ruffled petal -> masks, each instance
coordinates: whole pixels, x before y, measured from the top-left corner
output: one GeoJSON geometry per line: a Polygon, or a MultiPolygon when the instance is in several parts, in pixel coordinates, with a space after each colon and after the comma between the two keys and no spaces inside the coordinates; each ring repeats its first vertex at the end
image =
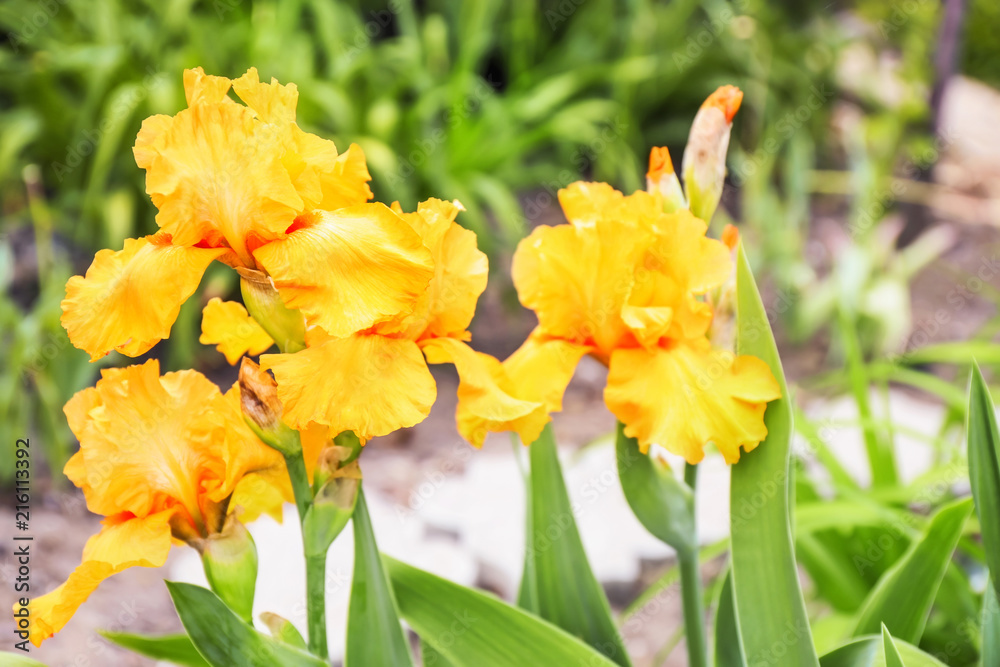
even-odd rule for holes
{"type": "Polygon", "coordinates": [[[36,647],[62,629],[103,580],[130,567],[159,567],[165,564],[171,545],[171,534],[169,523],[173,511],[165,511],[143,518],[123,516],[106,519],[101,531],[89,539],[84,548],[82,562],[70,575],[66,582],[51,592],[30,601],[30,640],[36,647]]]}
{"type": "Polygon", "coordinates": [[[297,190],[304,201],[306,210],[317,209],[330,211],[367,202],[373,196],[368,184],[371,179],[363,151],[353,143],[345,154],[339,155],[334,143],[302,130],[295,123],[298,92],[294,84],[281,85],[273,77],[270,83],[261,83],[256,68],[250,68],[246,74],[233,81],[233,89],[261,121],[278,126],[282,130],[286,148],[283,159],[297,190]]]}
{"type": "Polygon", "coordinates": [[[363,151],[357,144],[351,144],[347,151],[337,156],[332,163],[325,159],[312,159],[306,140],[299,138],[298,144],[306,162],[319,175],[322,198],[317,208],[330,211],[365,203],[372,198],[373,194],[368,184],[371,178],[363,151]]]}
{"type": "Polygon", "coordinates": [[[243,76],[232,81],[232,86],[234,91],[256,115],[262,122],[277,124],[291,123],[295,121],[298,96],[297,85],[293,84],[281,85],[274,77],[269,84],[260,82],[258,72],[255,67],[251,67],[243,76]]]}
{"type": "MultiPolygon", "coordinates": [[[[171,126],[174,120],[171,116],[160,114],[146,118],[142,123],[133,148],[133,155],[138,166],[144,170],[149,168],[158,154],[156,147],[156,142],[171,126]]],[[[154,204],[158,203],[154,198],[154,204]]]]}
{"type": "Polygon", "coordinates": [[[624,195],[607,184],[598,182],[575,182],[558,192],[558,199],[566,217],[573,225],[592,226],[599,220],[605,218],[608,210],[620,204],[624,200],[624,195]]]}
{"type": "Polygon", "coordinates": [[[185,70],[183,76],[185,95],[188,106],[193,106],[203,104],[218,104],[228,100],[227,94],[232,84],[228,78],[205,74],[203,68],[199,67],[185,70]]]}
{"type": "Polygon", "coordinates": [[[155,220],[163,231],[172,234],[176,245],[190,246],[201,243],[213,246],[229,245],[243,265],[253,268],[252,250],[261,244],[282,237],[303,207],[303,202],[296,190],[282,159],[285,149],[282,130],[256,120],[251,110],[227,99],[220,103],[195,105],[178,113],[169,124],[163,123],[155,137],[141,137],[137,144],[137,157],[146,171],[146,190],[159,210],[155,220]]]}
{"type": "Polygon", "coordinates": [[[333,339],[293,354],[265,355],[260,356],[261,367],[272,370],[278,385],[277,392],[284,409],[283,420],[294,428],[303,429],[313,422],[330,427],[331,432],[353,431],[362,441],[414,425],[426,418],[436,397],[436,385],[418,346],[413,341],[373,335],[356,335],[347,338],[333,339]]]}
{"type": "Polygon", "coordinates": [[[219,352],[224,354],[229,364],[234,366],[244,354],[255,356],[269,349],[275,343],[265,330],[248,314],[244,306],[237,302],[223,301],[216,296],[203,308],[202,331],[199,341],[203,344],[215,344],[219,352]]]}
{"type": "Polygon", "coordinates": [[[513,423],[536,412],[542,407],[541,403],[521,400],[507,393],[497,382],[502,378],[497,360],[489,355],[477,352],[461,341],[451,338],[433,338],[421,342],[420,346],[430,364],[453,363],[459,375],[457,420],[460,434],[476,447],[481,447],[488,431],[508,430],[513,423]]]}
{"type": "Polygon", "coordinates": [[[679,344],[668,349],[624,349],[613,352],[604,398],[610,410],[624,423],[626,435],[637,438],[643,452],[654,442],[683,457],[692,464],[703,459],[705,446],[713,442],[729,464],[739,460],[741,447],[746,451],[752,450],[766,437],[767,431],[763,418],[767,402],[780,397],[780,388],[766,364],[755,357],[745,356],[737,357],[726,351],[709,348],[706,341],[698,345],[679,344]]]}
{"type": "MultiPolygon", "coordinates": [[[[648,247],[628,300],[629,307],[639,308],[669,308],[672,314],[669,328],[658,333],[673,338],[696,338],[704,335],[712,321],[712,307],[696,297],[723,284],[732,274],[732,259],[728,248],[720,241],[706,237],[707,225],[684,209],[661,217],[655,223],[656,238],[648,247]]],[[[648,338],[646,342],[655,344],[655,340],[648,340],[651,328],[629,326],[638,339],[648,338]]]]}
{"type": "Polygon", "coordinates": [[[595,347],[603,360],[629,333],[621,319],[621,311],[633,286],[635,268],[648,242],[647,234],[616,218],[603,218],[592,226],[562,225],[554,227],[540,226],[519,244],[513,258],[512,275],[521,303],[537,313],[541,334],[595,347]]]}
{"type": "Polygon", "coordinates": [[[385,206],[377,203],[360,205],[331,212],[317,211],[299,219],[304,226],[292,232],[283,240],[267,244],[256,250],[255,256],[271,276],[287,307],[303,311],[309,325],[319,326],[332,336],[347,336],[413,308],[417,300],[426,289],[433,273],[430,254],[407,223],[385,206]]]}
{"type": "Polygon", "coordinates": [[[562,398],[580,360],[584,356],[594,351],[591,347],[559,339],[546,339],[536,329],[514,353],[503,362],[503,366],[513,386],[517,387],[517,396],[526,400],[540,402],[548,413],[561,411],[562,407],[562,398]]]}
{"type": "Polygon", "coordinates": [[[221,395],[216,385],[195,371],[182,371],[159,377],[159,362],[151,360],[140,366],[132,366],[103,378],[95,385],[101,402],[89,411],[86,425],[76,433],[80,439],[83,468],[86,474],[83,488],[89,509],[97,514],[110,515],[126,512],[143,517],[173,506],[183,509],[193,526],[203,521],[205,510],[205,490],[225,479],[224,440],[217,431],[218,423],[213,414],[221,395]]]}
{"type": "Polygon", "coordinates": [[[623,321],[633,334],[639,343],[646,347],[655,347],[662,338],[667,335],[673,322],[673,308],[666,306],[658,306],[642,307],[630,305],[624,305],[621,315],[623,321]]]}
{"type": "Polygon", "coordinates": [[[468,339],[467,329],[473,318],[479,296],[486,290],[489,269],[487,256],[477,248],[477,235],[454,222],[457,214],[464,209],[460,203],[432,199],[419,204],[417,213],[402,213],[397,204],[393,204],[393,210],[400,214],[420,236],[431,255],[434,266],[434,274],[427,289],[420,297],[412,312],[380,325],[376,328],[380,333],[397,334],[415,340],[425,337],[453,337],[468,339]]]}
{"type": "Polygon", "coordinates": [[[62,303],[62,322],[75,346],[88,352],[93,362],[113,350],[135,357],[142,354],[167,337],[183,303],[196,290],[209,263],[225,252],[223,248],[197,248],[172,245],[170,235],[159,234],[126,242],[122,251],[100,250],[84,277],[74,276],[67,282],[66,297],[62,303]]]}

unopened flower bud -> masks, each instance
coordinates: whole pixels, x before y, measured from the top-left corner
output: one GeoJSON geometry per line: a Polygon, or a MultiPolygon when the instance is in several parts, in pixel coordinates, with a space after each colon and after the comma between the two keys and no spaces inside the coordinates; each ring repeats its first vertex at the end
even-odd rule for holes
{"type": "Polygon", "coordinates": [[[234,514],[230,514],[222,531],[211,535],[200,543],[200,548],[205,574],[212,589],[226,605],[245,621],[252,622],[252,611],[258,567],[258,558],[255,544],[249,532],[234,514]]]}
{"type": "Polygon", "coordinates": [[[721,198],[726,170],[725,161],[730,139],[732,120],[739,108],[743,97],[742,91],[734,86],[722,86],[706,99],[694,119],[682,162],[685,192],[691,212],[706,222],[710,222],[721,198]]]}
{"type": "Polygon", "coordinates": [[[667,147],[655,147],[651,150],[647,175],[647,191],[651,193],[658,193],[662,196],[665,212],[668,213],[687,208],[687,203],[679,180],[674,170],[673,164],[667,147]]]}
{"type": "Polygon", "coordinates": [[[305,322],[301,311],[289,309],[282,300],[269,275],[259,271],[238,267],[237,270],[241,277],[241,290],[244,302],[248,312],[272,338],[283,353],[293,353],[305,349],[305,322]]]}
{"type": "Polygon", "coordinates": [[[357,501],[362,475],[357,459],[361,444],[353,433],[347,432],[336,437],[335,444],[322,451],[315,475],[316,496],[305,520],[304,530],[307,555],[323,555],[345,526],[352,515],[357,501]]]}
{"type": "Polygon", "coordinates": [[[283,410],[277,395],[277,384],[269,373],[261,369],[258,364],[248,357],[242,358],[239,374],[239,385],[241,408],[246,422],[254,432],[264,443],[277,450],[287,457],[301,452],[301,441],[298,432],[285,425],[281,418],[283,410]]]}

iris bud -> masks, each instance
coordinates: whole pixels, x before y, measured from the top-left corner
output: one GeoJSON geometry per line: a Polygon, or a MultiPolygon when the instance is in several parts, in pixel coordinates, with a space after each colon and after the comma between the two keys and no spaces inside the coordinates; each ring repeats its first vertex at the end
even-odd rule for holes
{"type": "Polygon", "coordinates": [[[255,544],[249,532],[234,514],[230,514],[222,531],[211,535],[202,541],[199,547],[206,576],[212,589],[227,606],[248,623],[252,621],[252,611],[258,567],[258,558],[255,544]]]}
{"type": "Polygon", "coordinates": [[[682,163],[685,190],[691,213],[709,223],[721,199],[726,171],[725,161],[729,143],[732,121],[741,104],[744,93],[734,86],[721,86],[704,102],[694,119],[682,163]]]}
{"type": "Polygon", "coordinates": [[[244,302],[248,312],[272,338],[283,353],[293,353],[305,349],[305,322],[302,313],[288,308],[282,300],[269,275],[259,271],[238,267],[237,270],[241,277],[241,290],[244,302]]]}

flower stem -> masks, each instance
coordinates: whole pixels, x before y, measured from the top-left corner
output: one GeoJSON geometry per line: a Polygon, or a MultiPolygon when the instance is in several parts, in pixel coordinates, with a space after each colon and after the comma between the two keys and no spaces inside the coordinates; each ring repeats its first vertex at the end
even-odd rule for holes
{"type": "MultiPolygon", "coordinates": [[[[689,660],[689,667],[707,667],[708,663],[704,623],[703,597],[696,536],[692,536],[692,547],[678,551],[683,612],[685,623],[686,642],[689,660]]],[[[685,481],[691,488],[693,494],[695,492],[697,479],[697,465],[686,464],[684,476],[685,481]]],[[[696,506],[692,500],[692,513],[696,506]]]]}
{"type": "Polygon", "coordinates": [[[307,608],[308,640],[310,651],[324,660],[328,659],[325,610],[325,576],[326,554],[313,556],[307,556],[306,562],[307,608]]]}
{"type": "MultiPolygon", "coordinates": [[[[326,554],[318,555],[306,555],[306,574],[308,643],[310,652],[324,659],[328,658],[325,611],[325,570],[326,554]]],[[[305,522],[306,514],[313,500],[313,496],[301,450],[285,454],[286,465],[290,479],[303,533],[303,543],[306,547],[305,522]]]]}
{"type": "Polygon", "coordinates": [[[285,454],[286,466],[291,482],[294,497],[299,516],[300,522],[304,521],[306,512],[311,504],[313,496],[305,465],[302,450],[285,454]]]}

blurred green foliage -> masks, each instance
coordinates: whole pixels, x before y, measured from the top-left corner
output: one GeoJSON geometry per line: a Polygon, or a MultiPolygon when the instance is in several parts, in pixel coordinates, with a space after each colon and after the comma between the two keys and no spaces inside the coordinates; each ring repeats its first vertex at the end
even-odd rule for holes
{"type": "Polygon", "coordinates": [[[996,86],[1000,85],[1000,44],[995,37],[1000,31],[1000,5],[992,0],[970,0],[966,39],[964,44],[963,69],[967,74],[996,86]]]}

